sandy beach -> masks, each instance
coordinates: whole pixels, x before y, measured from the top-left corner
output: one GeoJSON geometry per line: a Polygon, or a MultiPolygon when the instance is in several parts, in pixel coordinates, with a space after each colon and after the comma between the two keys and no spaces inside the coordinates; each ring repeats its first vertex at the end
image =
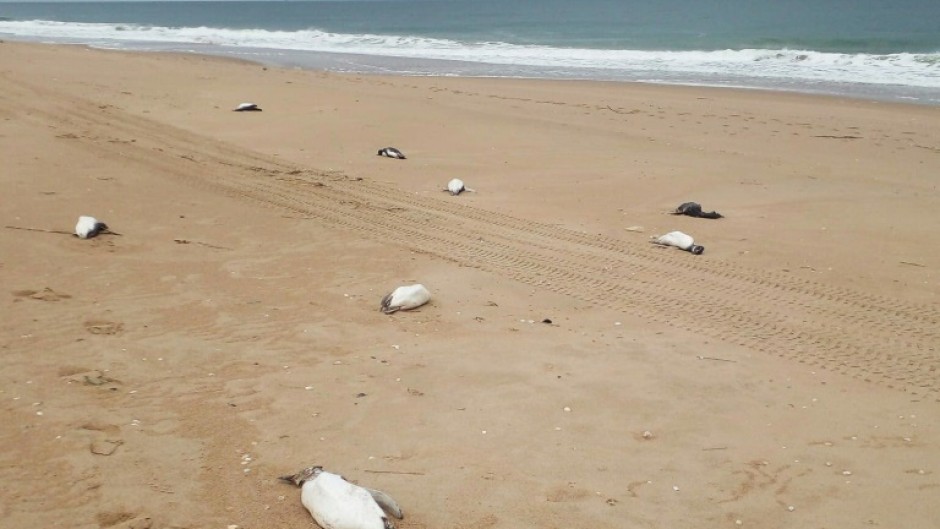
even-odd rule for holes
{"type": "Polygon", "coordinates": [[[0,143],[2,147],[0,377],[0,528],[247,529],[314,527],[296,489],[276,479],[314,464],[393,495],[405,509],[404,528],[932,528],[940,521],[940,108],[771,92],[590,82],[364,76],[284,69],[196,55],[144,54],[2,41],[0,48],[0,143]],[[382,315],[378,301],[397,285],[418,282],[431,289],[432,302],[416,311],[382,315]],[[703,255],[650,245],[649,237],[677,229],[693,235],[703,255]],[[118,233],[87,240],[67,236],[79,215],[95,215],[118,233]],[[687,200],[726,216],[716,221],[667,214],[687,200]],[[456,176],[476,191],[452,197],[441,189],[456,176]],[[375,155],[392,145],[409,155],[403,162],[375,155]],[[243,100],[259,103],[263,112],[231,112],[243,100]]]}

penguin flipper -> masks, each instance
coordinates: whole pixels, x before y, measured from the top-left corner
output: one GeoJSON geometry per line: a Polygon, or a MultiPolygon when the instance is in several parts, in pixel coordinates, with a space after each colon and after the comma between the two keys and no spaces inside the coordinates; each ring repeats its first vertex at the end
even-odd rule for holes
{"type": "Polygon", "coordinates": [[[379,506],[387,513],[398,519],[403,519],[403,513],[398,503],[389,495],[382,491],[363,487],[370,493],[370,494],[379,506]]]}

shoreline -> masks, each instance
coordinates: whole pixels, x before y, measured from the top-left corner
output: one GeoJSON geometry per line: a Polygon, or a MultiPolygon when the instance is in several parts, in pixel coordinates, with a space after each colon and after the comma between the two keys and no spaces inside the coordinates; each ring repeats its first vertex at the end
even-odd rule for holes
{"type": "Polygon", "coordinates": [[[933,528],[940,514],[935,492],[940,485],[940,356],[940,255],[935,226],[940,204],[940,108],[791,94],[613,83],[356,75],[267,67],[237,59],[187,54],[156,54],[0,42],[0,131],[4,157],[0,273],[6,312],[0,324],[0,452],[4,518],[11,527],[182,529],[225,526],[307,528],[312,522],[295,489],[276,479],[315,464],[393,496],[405,510],[402,528],[637,527],[794,529],[822,525],[933,528]],[[433,293],[429,305],[388,316],[378,310],[383,295],[399,285],[421,282],[433,293]],[[78,215],[94,215],[121,235],[82,240],[53,231],[69,231],[78,215]],[[650,245],[650,236],[674,230],[686,232],[707,249],[701,255],[650,245]],[[669,215],[678,204],[692,200],[725,216],[717,221],[669,215]],[[477,192],[451,196],[441,189],[456,176],[477,192]],[[385,145],[401,148],[407,161],[376,156],[385,145]],[[244,100],[260,104],[262,112],[232,112],[244,100]]]}
{"type": "Polygon", "coordinates": [[[351,75],[387,75],[409,77],[502,79],[592,82],[634,83],[661,86],[678,86],[748,90],[816,96],[843,97],[863,101],[908,104],[930,107],[940,106],[940,90],[920,87],[884,84],[870,84],[758,78],[720,79],[713,81],[687,79],[689,74],[660,72],[616,74],[615,70],[595,69],[562,69],[546,66],[529,66],[437,59],[263,48],[243,48],[203,45],[201,49],[188,48],[192,44],[127,43],[120,45],[99,45],[80,42],[40,42],[36,39],[16,37],[13,42],[48,45],[74,45],[110,51],[122,51],[130,53],[177,53],[241,59],[271,67],[291,68],[351,75]]]}

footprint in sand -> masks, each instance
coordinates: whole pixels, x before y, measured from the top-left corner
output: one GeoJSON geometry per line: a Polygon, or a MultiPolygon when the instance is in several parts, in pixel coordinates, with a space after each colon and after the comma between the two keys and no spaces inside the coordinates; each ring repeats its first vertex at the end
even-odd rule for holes
{"type": "Polygon", "coordinates": [[[97,387],[113,391],[117,391],[118,387],[122,384],[119,380],[109,377],[100,370],[89,370],[85,368],[64,368],[59,371],[61,377],[66,377],[69,384],[80,384],[86,386],[97,387]]]}
{"type": "Polygon", "coordinates": [[[111,512],[102,512],[95,515],[100,528],[129,529],[150,529],[154,527],[153,520],[148,516],[142,514],[123,511],[115,511],[111,512]]]}
{"type": "Polygon", "coordinates": [[[96,455],[107,456],[113,455],[122,444],[123,446],[123,440],[118,440],[105,439],[101,440],[96,440],[91,443],[90,448],[91,453],[96,455]]]}
{"type": "Polygon", "coordinates": [[[103,456],[109,456],[115,453],[120,446],[124,444],[120,434],[120,428],[116,425],[94,422],[84,424],[80,429],[91,434],[92,438],[89,447],[92,454],[103,456]]]}
{"type": "Polygon", "coordinates": [[[740,479],[737,487],[725,498],[718,500],[718,504],[736,502],[747,496],[754,494],[763,495],[772,495],[779,503],[781,495],[785,494],[791,483],[812,473],[812,468],[795,469],[792,465],[786,464],[774,467],[768,461],[755,460],[745,463],[746,468],[732,472],[740,479]]]}
{"type": "Polygon", "coordinates": [[[590,492],[584,489],[579,489],[570,484],[567,486],[559,486],[552,489],[546,494],[546,501],[555,503],[558,502],[570,502],[583,500],[591,496],[590,492]]]}
{"type": "Polygon", "coordinates": [[[114,322],[102,320],[89,320],[84,323],[84,326],[87,331],[93,334],[100,335],[114,335],[120,333],[123,329],[123,323],[119,322],[114,322]]]}
{"type": "Polygon", "coordinates": [[[487,529],[496,526],[499,522],[499,518],[492,514],[488,514],[479,519],[465,524],[459,524],[454,527],[457,529],[487,529]]]}
{"type": "Polygon", "coordinates": [[[19,290],[11,292],[18,298],[27,298],[42,301],[58,301],[71,298],[73,296],[66,294],[57,292],[47,286],[42,291],[30,290],[19,290]]]}

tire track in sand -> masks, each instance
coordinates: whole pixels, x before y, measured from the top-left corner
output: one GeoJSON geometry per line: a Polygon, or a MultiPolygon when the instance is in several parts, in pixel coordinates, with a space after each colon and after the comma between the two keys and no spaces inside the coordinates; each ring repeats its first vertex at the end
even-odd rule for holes
{"type": "Polygon", "coordinates": [[[643,242],[625,241],[577,232],[456,203],[452,199],[416,196],[387,184],[306,169],[125,112],[57,94],[57,99],[69,102],[59,113],[46,112],[43,117],[67,131],[106,131],[110,138],[77,138],[105,156],[144,165],[195,186],[344,229],[379,241],[390,242],[598,305],[735,344],[792,359],[940,400],[937,378],[940,311],[936,308],[868,294],[767,271],[753,270],[728,262],[691,257],[683,252],[656,249],[643,242]]]}

